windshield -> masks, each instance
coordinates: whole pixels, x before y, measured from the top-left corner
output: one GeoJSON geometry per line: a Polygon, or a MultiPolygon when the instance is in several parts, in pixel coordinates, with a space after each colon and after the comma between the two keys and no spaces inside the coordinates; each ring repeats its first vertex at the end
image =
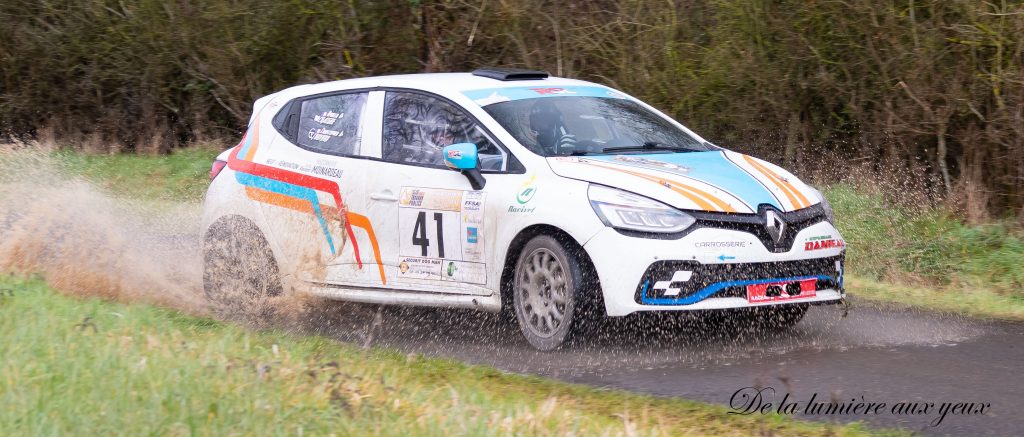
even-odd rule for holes
{"type": "Polygon", "coordinates": [[[520,143],[534,152],[543,156],[560,156],[609,153],[678,152],[713,150],[713,146],[708,145],[688,134],[670,122],[633,101],[622,98],[583,96],[549,97],[521,99],[490,104],[483,108],[520,143]]]}

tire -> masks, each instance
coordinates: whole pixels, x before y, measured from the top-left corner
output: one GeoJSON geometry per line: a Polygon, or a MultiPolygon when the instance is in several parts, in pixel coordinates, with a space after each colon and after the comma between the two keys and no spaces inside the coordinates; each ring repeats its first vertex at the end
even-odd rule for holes
{"type": "Polygon", "coordinates": [[[253,317],[265,317],[269,309],[265,303],[268,299],[281,294],[283,290],[277,264],[267,242],[262,233],[254,224],[246,220],[221,221],[211,227],[204,239],[203,249],[204,255],[204,270],[203,274],[204,292],[215,312],[223,316],[248,318],[253,317]]]}
{"type": "Polygon", "coordinates": [[[539,235],[531,239],[521,250],[514,272],[512,288],[512,304],[517,322],[526,340],[535,348],[542,351],[550,351],[560,348],[577,333],[590,313],[583,291],[586,285],[580,260],[555,238],[547,235],[539,235]]]}

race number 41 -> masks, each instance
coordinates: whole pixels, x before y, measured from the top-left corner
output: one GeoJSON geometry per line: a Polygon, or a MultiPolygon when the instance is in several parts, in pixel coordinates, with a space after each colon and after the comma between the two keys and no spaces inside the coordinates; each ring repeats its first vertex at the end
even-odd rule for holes
{"type": "Polygon", "coordinates": [[[402,208],[399,212],[400,255],[405,256],[461,260],[461,224],[459,212],[415,209],[411,208],[402,208]]]}

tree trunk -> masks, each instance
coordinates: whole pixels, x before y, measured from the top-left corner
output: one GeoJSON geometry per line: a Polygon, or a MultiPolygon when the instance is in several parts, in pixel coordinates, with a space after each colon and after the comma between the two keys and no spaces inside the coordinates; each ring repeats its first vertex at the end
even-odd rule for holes
{"type": "Polygon", "coordinates": [[[946,121],[942,121],[937,128],[937,140],[936,161],[941,174],[944,187],[945,194],[949,193],[951,189],[951,182],[947,162],[947,148],[946,139],[947,123],[946,121]]]}

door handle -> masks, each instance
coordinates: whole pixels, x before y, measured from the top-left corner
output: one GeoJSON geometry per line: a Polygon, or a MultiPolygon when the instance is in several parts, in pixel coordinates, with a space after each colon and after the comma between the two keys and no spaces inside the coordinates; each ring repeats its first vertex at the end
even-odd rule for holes
{"type": "Polygon", "coordinates": [[[381,193],[371,193],[369,197],[373,200],[393,202],[398,201],[398,198],[394,194],[389,191],[386,191],[381,193]]]}

